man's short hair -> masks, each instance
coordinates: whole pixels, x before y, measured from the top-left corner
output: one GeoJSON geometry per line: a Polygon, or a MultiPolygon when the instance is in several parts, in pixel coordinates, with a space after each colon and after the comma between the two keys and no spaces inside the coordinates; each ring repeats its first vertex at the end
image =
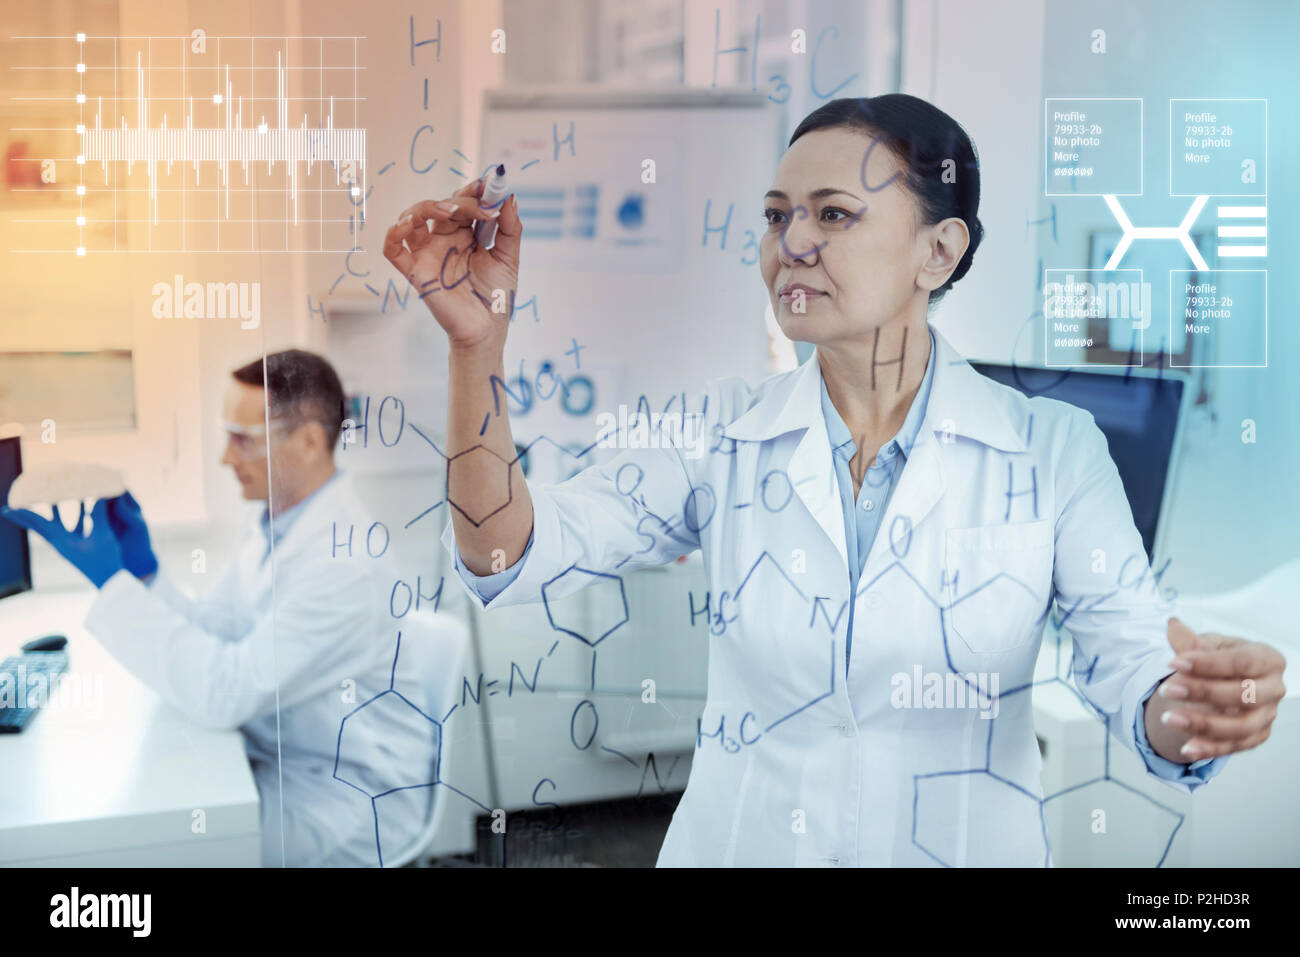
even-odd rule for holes
{"type": "Polygon", "coordinates": [[[302,350],[290,349],[266,355],[235,370],[232,375],[238,382],[266,389],[271,418],[285,418],[297,425],[313,420],[325,428],[328,446],[332,451],[345,418],[344,393],[339,377],[329,362],[319,355],[302,350]]]}

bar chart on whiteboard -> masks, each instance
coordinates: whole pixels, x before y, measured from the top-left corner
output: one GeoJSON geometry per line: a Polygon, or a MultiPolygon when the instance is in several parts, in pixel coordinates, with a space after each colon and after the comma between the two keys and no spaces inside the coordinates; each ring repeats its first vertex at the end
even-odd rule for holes
{"type": "Polygon", "coordinates": [[[29,117],[45,121],[49,156],[39,161],[49,203],[27,208],[21,221],[25,250],[83,256],[128,252],[344,252],[351,250],[364,221],[368,193],[361,36],[207,36],[199,31],[176,37],[110,37],[87,35],[17,38],[24,42],[50,44],[67,68],[55,70],[51,93],[28,105],[29,117]]]}

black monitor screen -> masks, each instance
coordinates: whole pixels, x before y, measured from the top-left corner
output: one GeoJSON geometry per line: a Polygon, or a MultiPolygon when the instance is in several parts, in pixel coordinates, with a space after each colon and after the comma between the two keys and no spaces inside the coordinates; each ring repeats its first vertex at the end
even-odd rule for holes
{"type": "MultiPolygon", "coordinates": [[[[0,517],[0,598],[19,592],[31,590],[30,564],[26,530],[0,517]]],[[[18,437],[0,438],[0,502],[7,503],[10,487],[21,471],[21,457],[18,437]]]]}
{"type": "Polygon", "coordinates": [[[1041,395],[1073,404],[1090,412],[1107,440],[1111,457],[1116,465],[1149,559],[1153,559],[1153,546],[1168,472],[1170,467],[1184,381],[1177,377],[1153,377],[1091,371],[1060,371],[978,362],[970,363],[980,373],[1031,396],[1041,395]]]}

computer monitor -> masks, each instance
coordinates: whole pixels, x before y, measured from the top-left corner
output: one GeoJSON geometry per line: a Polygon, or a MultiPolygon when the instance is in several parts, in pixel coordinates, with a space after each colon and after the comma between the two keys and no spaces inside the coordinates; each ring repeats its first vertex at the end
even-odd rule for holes
{"type": "Polygon", "coordinates": [[[1087,369],[1055,370],[980,362],[970,363],[980,373],[1031,396],[1040,395],[1068,402],[1091,413],[1107,440],[1111,457],[1116,465],[1149,559],[1154,562],[1163,513],[1173,481],[1173,459],[1182,419],[1182,408],[1188,391],[1184,377],[1178,372],[1131,369],[1087,369]]]}
{"type": "MultiPolygon", "coordinates": [[[[0,517],[0,598],[30,590],[32,586],[27,530],[0,517]]],[[[16,436],[0,438],[0,502],[7,504],[9,489],[21,471],[20,439],[16,436]]]]}

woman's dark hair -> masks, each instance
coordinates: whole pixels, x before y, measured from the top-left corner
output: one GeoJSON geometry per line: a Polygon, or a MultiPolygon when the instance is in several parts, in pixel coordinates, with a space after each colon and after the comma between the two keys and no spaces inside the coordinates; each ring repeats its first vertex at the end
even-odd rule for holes
{"type": "MultiPolygon", "coordinates": [[[[789,146],[807,133],[826,128],[860,129],[873,135],[894,154],[906,170],[907,189],[917,198],[924,224],[934,224],[952,216],[964,220],[971,240],[960,262],[943,286],[930,292],[929,303],[938,302],[952,285],[967,273],[984,233],[977,214],[980,194],[978,155],[968,134],[951,116],[924,100],[910,95],[896,93],[862,98],[842,98],[829,101],[805,117],[790,138],[789,146]]],[[[877,191],[883,184],[866,188],[877,191]]]]}

